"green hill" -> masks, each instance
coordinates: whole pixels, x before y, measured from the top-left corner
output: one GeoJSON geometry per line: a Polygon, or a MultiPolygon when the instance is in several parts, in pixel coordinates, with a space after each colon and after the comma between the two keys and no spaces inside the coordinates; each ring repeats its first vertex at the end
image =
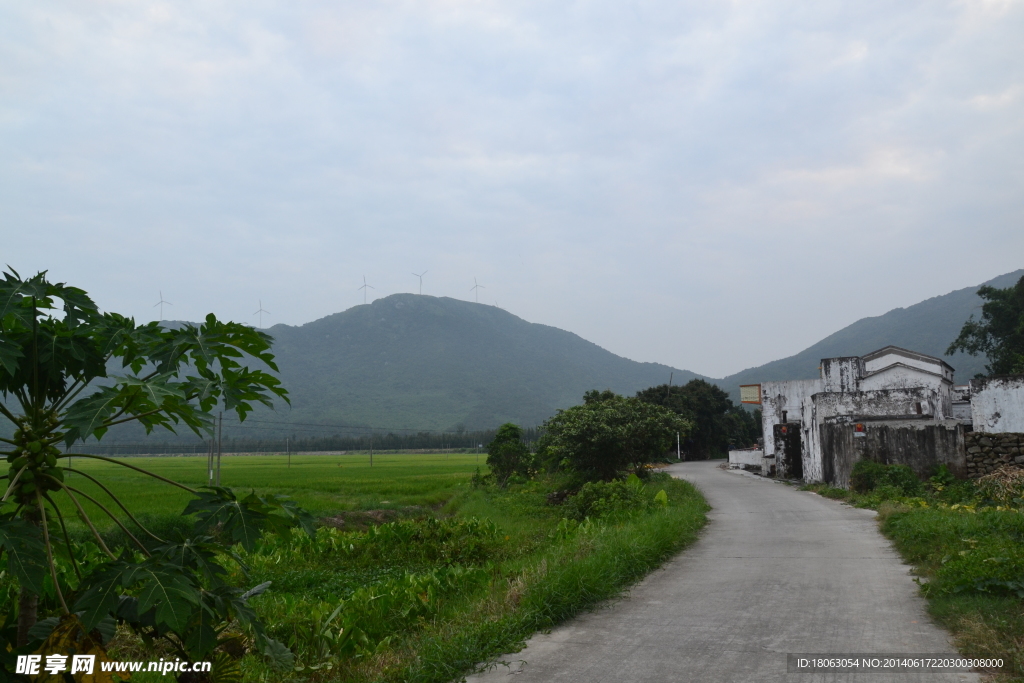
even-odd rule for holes
{"type": "MultiPolygon", "coordinates": [[[[977,295],[978,285],[935,297],[909,307],[894,309],[880,316],[864,318],[842,329],[795,355],[736,373],[716,382],[726,390],[738,397],[738,385],[770,381],[814,378],[818,376],[819,360],[830,357],[863,355],[889,344],[943,358],[956,369],[955,382],[965,383],[979,373],[983,373],[987,360],[984,356],[975,357],[959,352],[950,357],[944,355],[949,345],[957,336],[964,322],[973,314],[977,317],[983,302],[977,295]]],[[[983,284],[999,288],[1011,287],[1024,275],[1023,269],[994,278],[983,284]]]]}
{"type": "Polygon", "coordinates": [[[495,306],[422,295],[395,294],[298,327],[277,325],[267,331],[273,336],[282,380],[291,393],[292,407],[277,411],[277,418],[295,422],[390,426],[422,429],[491,428],[509,420],[529,427],[541,423],[558,409],[577,404],[585,391],[596,388],[628,393],[668,381],[671,372],[678,384],[698,375],[663,365],[630,361],[562,329],[527,322],[495,306]]]}
{"type": "MultiPolygon", "coordinates": [[[[291,408],[279,400],[276,411],[257,409],[252,421],[240,427],[225,419],[225,436],[281,437],[287,434],[327,435],[319,425],[367,426],[424,430],[490,429],[508,420],[528,427],[540,424],[558,409],[577,404],[586,390],[609,388],[624,395],[668,381],[671,372],[679,385],[699,375],[660,364],[635,362],[616,355],[572,333],[549,326],[529,323],[497,307],[451,299],[398,293],[300,326],[277,325],[270,329],[282,379],[292,398],[291,408]]],[[[968,317],[980,309],[976,286],[858,321],[797,354],[714,381],[738,399],[739,384],[816,377],[820,358],[862,354],[892,344],[941,357],[968,317]]],[[[983,371],[985,360],[960,354],[948,358],[960,383],[983,371]]],[[[104,442],[138,442],[145,437],[139,426],[127,425],[111,430],[104,442]]],[[[1023,270],[1001,276],[986,283],[999,288],[1011,286],[1024,274],[1023,270]]],[[[153,437],[155,441],[177,440],[160,430],[153,437]]]]}

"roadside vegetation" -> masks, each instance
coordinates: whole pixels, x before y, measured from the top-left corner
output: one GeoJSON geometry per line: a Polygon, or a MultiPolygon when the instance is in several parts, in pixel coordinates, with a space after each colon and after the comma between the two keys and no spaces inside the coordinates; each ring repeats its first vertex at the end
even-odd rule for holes
{"type": "MultiPolygon", "coordinates": [[[[275,658],[260,651],[252,633],[236,622],[223,631],[218,649],[238,662],[237,674],[246,681],[449,681],[495,656],[515,651],[526,638],[619,593],[694,539],[705,520],[706,504],[694,487],[642,465],[638,475],[586,482],[568,472],[552,474],[533,472],[503,486],[484,466],[475,478],[476,456],[392,455],[370,467],[366,459],[343,461],[343,456],[293,458],[291,469],[283,456],[225,458],[224,478],[241,482],[249,472],[258,495],[290,494],[313,508],[319,521],[312,537],[298,529],[283,535],[265,534],[249,549],[234,547],[242,563],[232,565],[225,583],[246,590],[271,583],[248,603],[271,639],[288,649],[275,658]],[[320,489],[334,489],[326,499],[320,489]]],[[[132,472],[113,480],[111,492],[139,505],[145,526],[163,537],[190,533],[194,520],[168,511],[184,509],[180,501],[158,497],[146,504],[145,476],[132,472]]],[[[154,640],[145,640],[127,625],[114,625],[104,646],[113,660],[151,660],[174,655],[173,649],[154,640]]],[[[154,474],[201,479],[206,458],[137,458],[154,474]]],[[[69,532],[83,567],[100,566],[106,558],[85,526],[69,514],[69,532]]],[[[55,594],[47,583],[39,606],[43,630],[60,614],[55,594]]],[[[115,553],[131,545],[122,531],[111,523],[102,527],[101,536],[115,553]]],[[[57,577],[73,591],[74,571],[68,557],[57,557],[57,577]]],[[[68,480],[79,479],[117,465],[84,461],[68,480]]],[[[0,580],[0,599],[16,600],[17,581],[7,573],[0,580]]],[[[167,678],[143,672],[131,678],[139,683],[167,678]]],[[[510,444],[494,443],[495,454],[510,444]]]]}
{"type": "Polygon", "coordinates": [[[802,488],[857,506],[877,510],[881,529],[909,564],[913,564],[933,617],[953,633],[961,653],[981,657],[1003,657],[1008,666],[1001,680],[1024,681],[1024,470],[1007,466],[975,481],[957,480],[943,465],[928,481],[921,482],[908,467],[861,461],[854,466],[849,490],[814,484],[802,488]]]}
{"type": "MultiPolygon", "coordinates": [[[[0,444],[8,463],[0,503],[0,681],[111,681],[117,678],[102,667],[113,660],[212,662],[212,671],[176,673],[179,683],[234,683],[238,681],[449,681],[495,655],[516,650],[525,638],[623,590],[694,538],[704,522],[705,502],[692,486],[651,470],[676,438],[688,435],[693,423],[667,408],[606,392],[588,392],[583,405],[559,412],[544,425],[544,435],[532,452],[517,425],[502,426],[489,446],[486,466],[467,471],[465,457],[436,463],[433,473],[407,460],[385,477],[360,457],[309,460],[237,458],[208,486],[204,458],[115,459],[75,450],[75,446],[125,423],[212,435],[212,410],[223,407],[243,422],[255,405],[289,397],[277,378],[265,370],[250,370],[247,361],[276,372],[269,335],[208,315],[204,323],[169,329],[101,311],[83,290],[49,282],[43,272],[27,280],[10,270],[0,284],[0,413],[16,427],[0,444]],[[72,674],[65,665],[72,654],[93,654],[98,671],[72,674]],[[47,671],[24,671],[29,655],[47,658],[47,671]]],[[[138,683],[168,679],[146,672],[130,675],[138,683]]]]}

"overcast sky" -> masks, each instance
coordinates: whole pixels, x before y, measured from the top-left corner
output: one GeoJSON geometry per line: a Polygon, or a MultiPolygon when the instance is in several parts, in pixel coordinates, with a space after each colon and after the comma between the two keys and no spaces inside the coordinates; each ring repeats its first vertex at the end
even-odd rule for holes
{"type": "Polygon", "coordinates": [[[161,290],[167,318],[195,320],[208,313],[251,323],[262,299],[265,324],[301,324],[361,303],[364,274],[374,297],[415,290],[423,270],[423,293],[471,300],[474,277],[484,286],[479,299],[533,321],[568,329],[620,355],[719,376],[795,353],[857,319],[978,283],[1024,266],[1024,2],[768,1],[535,2],[435,1],[289,2],[280,1],[48,2],[0,3],[0,260],[27,275],[48,268],[54,279],[86,288],[103,308],[154,320],[161,290]]]}

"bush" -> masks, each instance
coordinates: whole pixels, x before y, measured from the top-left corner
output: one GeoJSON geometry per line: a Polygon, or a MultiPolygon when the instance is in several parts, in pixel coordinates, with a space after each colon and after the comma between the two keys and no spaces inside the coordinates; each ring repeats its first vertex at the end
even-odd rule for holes
{"type": "Polygon", "coordinates": [[[507,423],[500,426],[494,438],[488,445],[488,453],[487,464],[498,483],[503,486],[509,482],[510,477],[517,477],[519,481],[527,480],[531,474],[532,458],[530,453],[522,438],[523,431],[519,426],[512,423],[507,423]]]}
{"type": "Polygon", "coordinates": [[[586,518],[596,518],[616,513],[643,511],[652,506],[652,501],[648,500],[644,486],[634,474],[627,479],[608,482],[587,482],[576,495],[570,498],[565,504],[566,516],[580,521],[586,518]]]}
{"type": "Polygon", "coordinates": [[[910,496],[919,495],[922,491],[922,484],[912,470],[907,465],[886,465],[870,460],[861,460],[854,464],[850,479],[851,489],[858,493],[868,493],[884,487],[879,493],[886,493],[885,497],[910,496]]]}

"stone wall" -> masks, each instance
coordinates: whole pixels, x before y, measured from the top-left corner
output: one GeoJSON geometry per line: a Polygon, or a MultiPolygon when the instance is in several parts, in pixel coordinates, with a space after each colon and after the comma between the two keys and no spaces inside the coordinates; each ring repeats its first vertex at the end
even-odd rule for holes
{"type": "Polygon", "coordinates": [[[1024,433],[1005,432],[1001,433],[970,432],[965,435],[966,462],[969,478],[977,478],[993,471],[1004,464],[1015,463],[1020,466],[1024,466],[1024,433]]]}

